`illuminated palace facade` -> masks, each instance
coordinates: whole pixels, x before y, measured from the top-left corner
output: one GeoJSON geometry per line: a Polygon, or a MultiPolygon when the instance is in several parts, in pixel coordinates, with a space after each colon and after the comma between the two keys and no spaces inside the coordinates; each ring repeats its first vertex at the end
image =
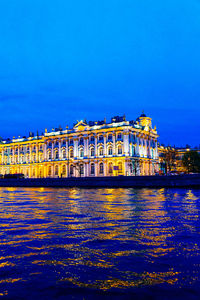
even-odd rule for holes
{"type": "Polygon", "coordinates": [[[76,123],[73,128],[64,130],[60,128],[47,132],[46,129],[44,134],[35,136],[30,133],[28,138],[24,137],[10,140],[0,141],[0,174],[10,174],[23,173],[25,177],[30,178],[55,177],[71,177],[116,176],[123,175],[127,176],[142,175],[153,175],[158,172],[159,166],[157,144],[157,136],[156,126],[153,130],[151,119],[143,114],[135,121],[128,121],[123,117],[118,116],[111,119],[110,124],[105,121],[91,122],[81,121],[76,123]]]}

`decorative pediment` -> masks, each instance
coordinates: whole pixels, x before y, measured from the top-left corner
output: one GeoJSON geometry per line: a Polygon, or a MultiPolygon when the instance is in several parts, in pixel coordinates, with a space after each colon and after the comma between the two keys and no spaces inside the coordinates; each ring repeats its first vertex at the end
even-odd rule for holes
{"type": "Polygon", "coordinates": [[[81,120],[82,121],[77,121],[77,122],[74,126],[73,128],[77,131],[82,131],[86,129],[88,125],[83,121],[81,120]]]}

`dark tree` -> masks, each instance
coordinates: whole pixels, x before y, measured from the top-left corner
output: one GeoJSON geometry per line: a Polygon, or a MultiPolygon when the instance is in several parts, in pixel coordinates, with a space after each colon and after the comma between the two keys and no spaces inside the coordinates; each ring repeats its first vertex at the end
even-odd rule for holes
{"type": "Polygon", "coordinates": [[[182,159],[183,166],[186,168],[188,173],[199,173],[200,171],[200,154],[196,151],[189,151],[185,153],[182,159]]]}
{"type": "Polygon", "coordinates": [[[164,157],[163,156],[163,161],[165,168],[165,172],[167,175],[167,173],[172,171],[172,169],[174,169],[176,165],[176,150],[170,147],[169,146],[163,155],[164,157]]]}

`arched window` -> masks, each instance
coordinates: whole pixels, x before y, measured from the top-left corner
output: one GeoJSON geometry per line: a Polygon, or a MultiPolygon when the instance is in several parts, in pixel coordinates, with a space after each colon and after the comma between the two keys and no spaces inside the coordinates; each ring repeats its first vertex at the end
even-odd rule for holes
{"type": "Polygon", "coordinates": [[[32,176],[35,177],[36,175],[35,169],[33,169],[32,172],[32,176]]]}
{"type": "Polygon", "coordinates": [[[74,170],[74,169],[73,165],[70,165],[70,174],[72,177],[74,170]]]}
{"type": "Polygon", "coordinates": [[[51,152],[50,150],[48,153],[48,160],[51,160],[52,157],[51,152]]]}
{"type": "Polygon", "coordinates": [[[93,162],[91,165],[90,172],[90,174],[93,175],[95,174],[95,166],[93,162]]]}
{"type": "Polygon", "coordinates": [[[55,159],[59,159],[59,152],[57,151],[55,151],[55,159]]]}
{"type": "Polygon", "coordinates": [[[73,153],[73,149],[70,149],[69,153],[69,157],[72,158],[73,158],[74,154],[73,153]]]}
{"type": "Polygon", "coordinates": [[[58,176],[58,171],[59,169],[57,164],[55,167],[55,175],[58,176]]]}
{"type": "Polygon", "coordinates": [[[84,157],[84,151],[82,147],[80,150],[80,157],[84,157]]]}
{"type": "Polygon", "coordinates": [[[95,150],[93,146],[90,151],[91,156],[95,156],[95,150]]]}
{"type": "Polygon", "coordinates": [[[122,162],[119,162],[118,165],[118,172],[121,173],[122,173],[122,162]]]}
{"type": "Polygon", "coordinates": [[[48,176],[51,176],[51,166],[49,166],[48,169],[48,176]]]}
{"type": "Polygon", "coordinates": [[[103,147],[100,147],[99,150],[99,156],[103,156],[103,147]]]}
{"type": "Polygon", "coordinates": [[[122,153],[122,146],[120,146],[122,145],[118,146],[118,155],[121,155],[122,153]]]}
{"type": "Polygon", "coordinates": [[[61,170],[62,176],[66,176],[66,165],[62,165],[62,169],[61,170]]]}
{"type": "Polygon", "coordinates": [[[108,155],[112,155],[113,154],[112,147],[109,147],[108,150],[108,155]]]}
{"type": "Polygon", "coordinates": [[[62,153],[63,160],[64,159],[66,158],[66,150],[63,150],[62,153]]]}
{"type": "Polygon", "coordinates": [[[43,176],[43,172],[41,167],[39,170],[39,177],[42,178],[43,176]]]}
{"type": "Polygon", "coordinates": [[[99,173],[102,174],[104,173],[104,167],[103,163],[100,163],[99,166],[99,173]]]}
{"type": "Polygon", "coordinates": [[[108,167],[108,171],[110,175],[113,173],[113,168],[112,163],[109,163],[108,167]]]}

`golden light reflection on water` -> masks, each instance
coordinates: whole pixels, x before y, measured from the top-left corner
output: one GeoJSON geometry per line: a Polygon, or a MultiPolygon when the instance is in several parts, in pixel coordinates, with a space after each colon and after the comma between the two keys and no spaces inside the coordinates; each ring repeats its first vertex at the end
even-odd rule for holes
{"type": "MultiPolygon", "coordinates": [[[[0,284],[11,286],[18,282],[31,280],[32,276],[47,276],[47,280],[56,274],[56,282],[67,282],[79,287],[92,288],[106,290],[114,288],[121,289],[155,285],[164,283],[170,285],[177,285],[184,280],[184,268],[181,267],[185,259],[193,259],[200,254],[198,235],[199,207],[200,192],[190,190],[167,190],[163,189],[157,190],[143,189],[139,190],[127,189],[97,189],[93,190],[69,189],[48,189],[44,188],[34,189],[0,188],[0,222],[1,226],[0,239],[0,270],[5,270],[5,278],[1,278],[0,284]],[[13,276],[19,267],[22,272],[22,277],[13,276]]],[[[195,264],[191,261],[192,277],[194,283],[200,279],[195,264]]]]}

